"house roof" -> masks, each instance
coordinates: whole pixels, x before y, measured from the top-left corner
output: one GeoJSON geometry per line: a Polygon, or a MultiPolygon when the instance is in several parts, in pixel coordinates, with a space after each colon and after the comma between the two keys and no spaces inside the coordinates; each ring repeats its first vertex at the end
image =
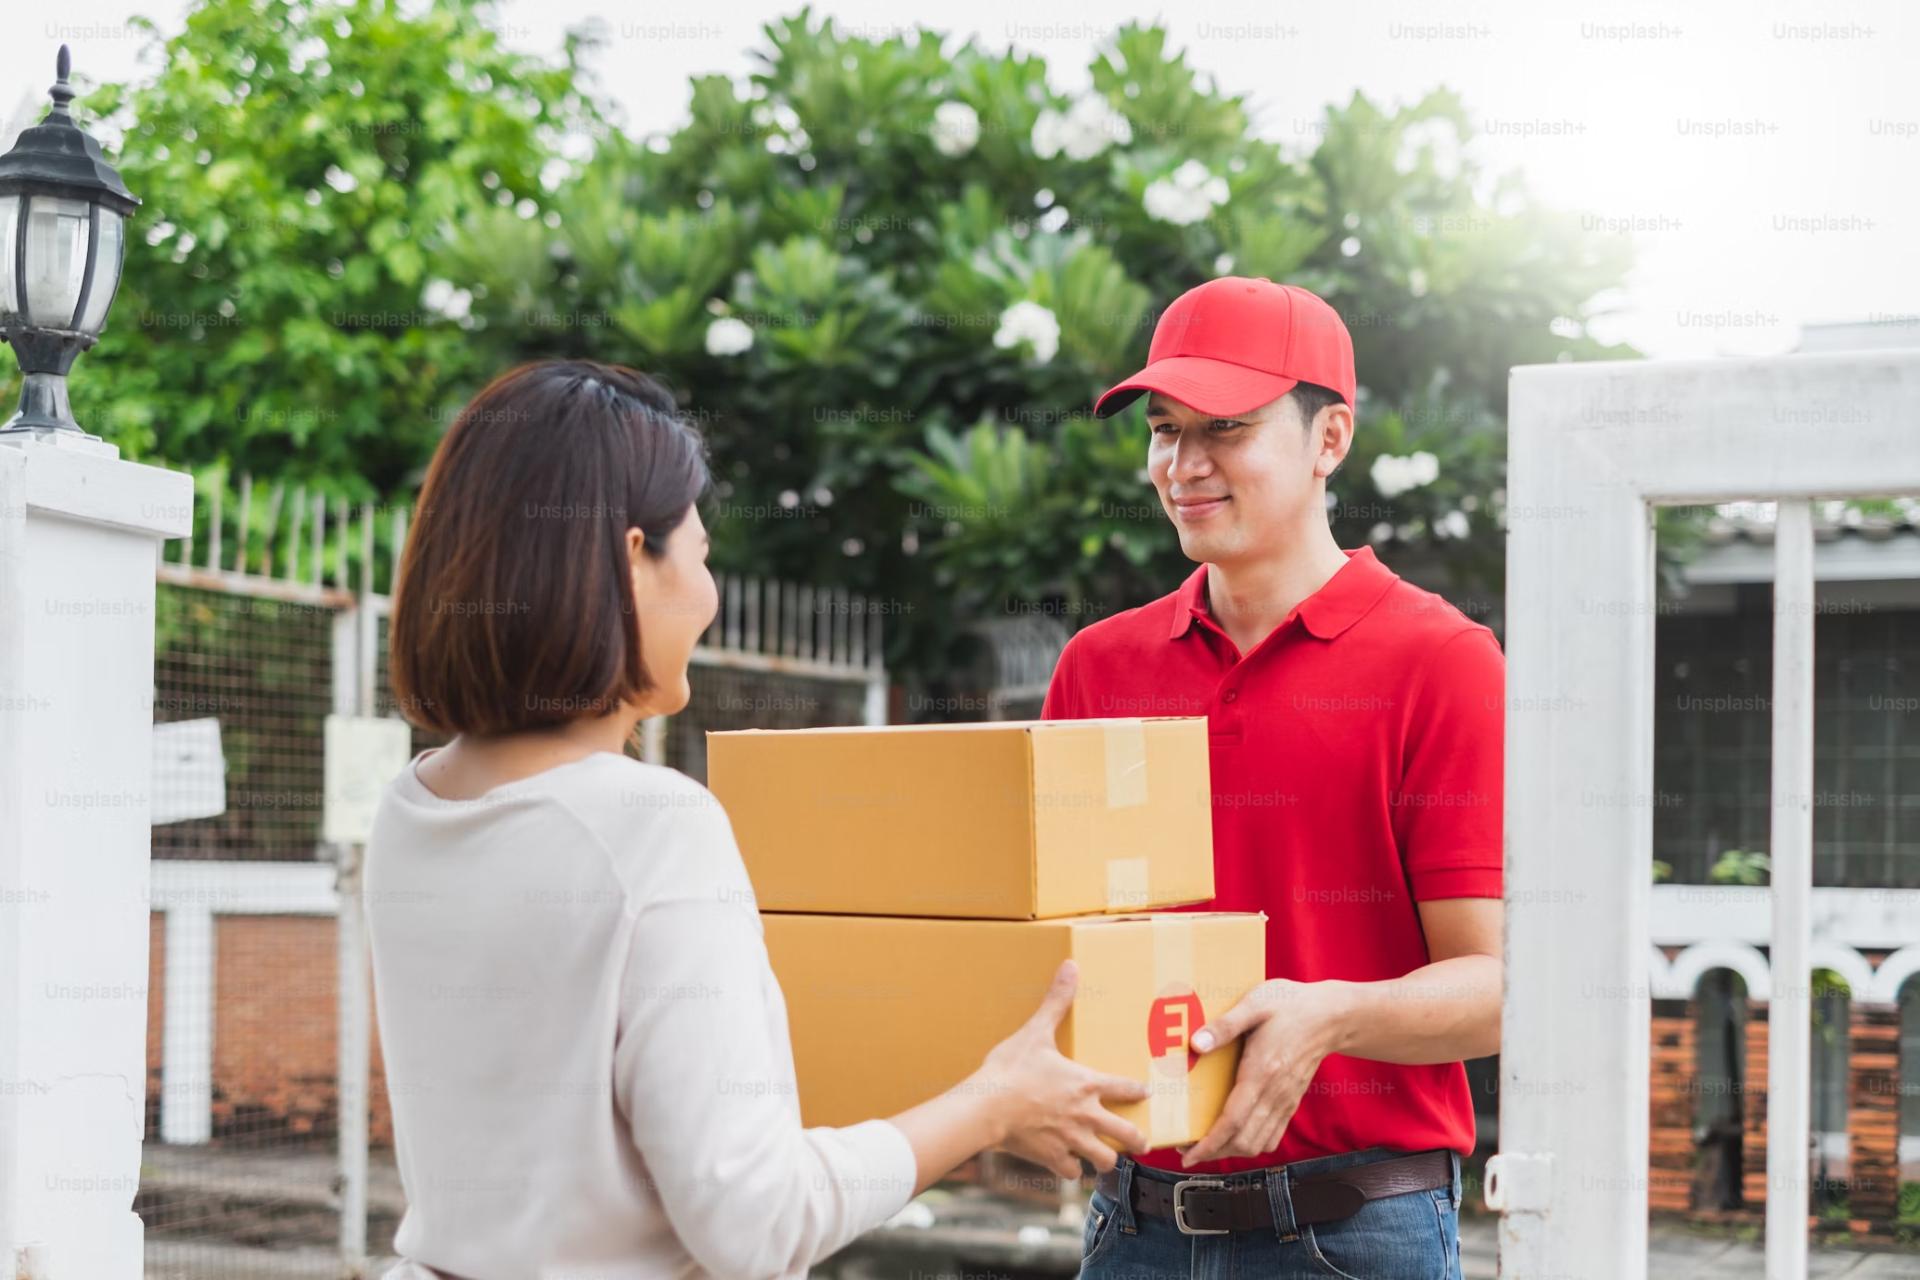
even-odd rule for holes
{"type": "MultiPolygon", "coordinates": [[[[1908,499],[1900,513],[1893,515],[1867,515],[1841,502],[1825,501],[1815,503],[1813,524],[1816,543],[1829,543],[1849,538],[1870,542],[1885,542],[1896,539],[1920,537],[1920,499],[1908,499]]],[[[1775,526],[1771,504],[1734,503],[1720,505],[1705,527],[1704,540],[1709,547],[1741,542],[1772,546],[1775,526]]]]}
{"type": "MultiPolygon", "coordinates": [[[[1814,503],[1814,573],[1823,582],[1907,582],[1920,577],[1920,500],[1905,499],[1891,515],[1867,515],[1836,500],[1814,503]]],[[[1686,578],[1696,584],[1772,581],[1775,520],[1771,504],[1737,503],[1718,506],[1703,531],[1702,545],[1684,570],[1686,578]]]]}

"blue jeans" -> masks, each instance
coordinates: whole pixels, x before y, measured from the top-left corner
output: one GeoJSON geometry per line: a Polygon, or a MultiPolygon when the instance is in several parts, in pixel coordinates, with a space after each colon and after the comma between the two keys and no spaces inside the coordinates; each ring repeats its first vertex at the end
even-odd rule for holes
{"type": "Polygon", "coordinates": [[[1214,1235],[1181,1234],[1171,1218],[1135,1214],[1129,1205],[1132,1179],[1147,1178],[1175,1183],[1182,1174],[1141,1166],[1127,1156],[1119,1158],[1119,1199],[1093,1192],[1083,1236],[1082,1280],[1161,1280],[1178,1276],[1197,1280],[1296,1280],[1307,1277],[1359,1280],[1460,1280],[1457,1210],[1461,1194],[1460,1160],[1453,1153],[1451,1186],[1371,1200],[1347,1219],[1296,1228],[1288,1188],[1292,1182],[1311,1175],[1406,1154],[1379,1147],[1227,1176],[1228,1185],[1265,1182],[1276,1227],[1214,1235]]]}

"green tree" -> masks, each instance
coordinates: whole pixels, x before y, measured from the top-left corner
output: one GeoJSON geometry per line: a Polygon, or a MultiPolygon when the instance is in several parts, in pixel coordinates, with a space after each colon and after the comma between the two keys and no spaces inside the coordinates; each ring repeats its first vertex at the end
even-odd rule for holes
{"type": "Polygon", "coordinates": [[[1156,309],[1189,286],[1226,271],[1298,281],[1334,301],[1354,332],[1363,388],[1358,445],[1330,490],[1339,540],[1441,554],[1469,582],[1498,581],[1506,372],[1514,363],[1620,355],[1592,340],[1587,323],[1625,271],[1624,253],[1473,167],[1463,106],[1445,90],[1390,112],[1359,96],[1328,111],[1309,155],[1251,136],[1245,105],[1171,51],[1158,27],[1125,26],[1092,57],[1090,90],[1073,97],[1053,88],[1042,60],[921,34],[877,41],[845,35],[807,11],[769,25],[749,78],[695,77],[685,124],[668,134],[622,137],[578,86],[584,34],[551,66],[500,49],[481,0],[436,0],[413,15],[383,0],[202,0],[148,82],[100,90],[91,104],[125,131],[118,159],[142,209],[114,322],[74,389],[80,416],[131,454],[279,473],[366,499],[406,492],[458,402],[504,363],[543,355],[590,354],[665,375],[713,441],[716,562],[723,569],[848,586],[886,602],[895,664],[928,677],[956,667],[975,621],[1036,603],[1070,603],[1085,618],[1157,595],[1188,569],[1144,479],[1146,433],[1138,406],[1105,423],[1086,416],[1091,397],[1144,358],[1156,309]],[[568,131],[594,140],[591,158],[569,170],[556,159],[568,131]]]}
{"type": "Polygon", "coordinates": [[[1084,617],[1160,594],[1188,568],[1144,478],[1146,432],[1138,406],[1105,423],[1086,415],[1092,395],[1143,361],[1157,308],[1190,286],[1225,271],[1297,281],[1327,296],[1349,318],[1365,391],[1358,448],[1332,486],[1340,540],[1439,546],[1472,582],[1498,579],[1506,374],[1513,364],[1622,354],[1592,340],[1586,324],[1627,265],[1620,245],[1583,236],[1571,219],[1537,208],[1514,181],[1491,182],[1463,155],[1469,127],[1459,99],[1445,91],[1390,112],[1361,97],[1327,111],[1319,143],[1303,158],[1250,135],[1245,106],[1169,51],[1158,27],[1126,26],[1092,60],[1090,92],[1076,100],[1052,88],[1041,59],[943,43],[936,33],[876,41],[847,35],[807,11],[770,25],[747,83],[695,78],[686,124],[670,134],[610,141],[553,199],[557,227],[478,209],[466,219],[449,268],[472,292],[481,335],[506,359],[557,352],[617,356],[665,374],[688,398],[713,440],[717,465],[716,560],[723,568],[851,585],[897,607],[892,658],[926,674],[953,668],[970,622],[1032,602],[1070,603],[1084,617]]]}
{"type": "Polygon", "coordinates": [[[159,71],[145,84],[102,87],[86,104],[121,135],[114,158],[130,189],[145,201],[130,229],[124,282],[105,334],[72,383],[77,417],[132,456],[230,467],[324,483],[347,497],[377,498],[401,488],[439,439],[449,401],[483,374],[452,288],[432,285],[441,232],[478,208],[505,208],[515,218],[545,213],[541,174],[565,129],[591,127],[598,115],[577,90],[573,43],[558,66],[505,51],[487,25],[483,0],[440,0],[419,12],[384,0],[201,0],[178,35],[163,41],[148,23],[159,71]]]}

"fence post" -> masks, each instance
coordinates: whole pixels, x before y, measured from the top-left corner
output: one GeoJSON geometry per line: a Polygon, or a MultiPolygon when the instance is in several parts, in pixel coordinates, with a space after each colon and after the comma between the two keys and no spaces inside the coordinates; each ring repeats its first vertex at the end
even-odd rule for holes
{"type": "Polygon", "coordinates": [[[647,763],[663,765],[667,763],[666,754],[666,716],[655,716],[645,717],[641,723],[641,759],[647,763]]]}
{"type": "Polygon", "coordinates": [[[1814,633],[1813,535],[1809,500],[1780,500],[1776,506],[1771,765],[1771,1005],[1767,1092],[1768,1106],[1766,1272],[1769,1280],[1790,1280],[1807,1275],[1808,1243],[1811,1040],[1811,943],[1814,633]]]}
{"type": "Polygon", "coordinates": [[[66,1277],[136,1280],[143,1272],[143,1225],[132,1209],[139,1173],[145,1107],[155,570],[160,541],[191,532],[193,490],[190,476],[119,460],[117,448],[98,441],[14,436],[0,444],[0,1273],[32,1280],[66,1277]]]}
{"type": "MultiPolygon", "coordinates": [[[[330,847],[336,867],[338,1157],[340,1190],[339,1252],[342,1276],[362,1277],[367,1263],[368,1091],[371,1053],[369,979],[361,890],[361,846],[338,842],[330,847]]],[[[354,606],[335,615],[333,627],[333,703],[336,714],[364,714],[362,694],[370,685],[371,644],[365,643],[372,630],[368,567],[363,564],[361,586],[354,606]]]]}

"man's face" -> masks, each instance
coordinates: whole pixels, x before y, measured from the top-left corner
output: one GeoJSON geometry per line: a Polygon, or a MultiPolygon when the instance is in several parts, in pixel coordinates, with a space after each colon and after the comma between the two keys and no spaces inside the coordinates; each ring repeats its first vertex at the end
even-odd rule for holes
{"type": "Polygon", "coordinates": [[[1344,456],[1350,436],[1350,416],[1342,405],[1321,410],[1314,425],[1303,423],[1292,400],[1284,396],[1252,411],[1229,418],[1213,417],[1161,393],[1152,393],[1146,405],[1150,436],[1148,471],[1189,560],[1227,564],[1251,555],[1272,554],[1294,539],[1309,511],[1320,516],[1324,505],[1322,480],[1344,456]]]}

